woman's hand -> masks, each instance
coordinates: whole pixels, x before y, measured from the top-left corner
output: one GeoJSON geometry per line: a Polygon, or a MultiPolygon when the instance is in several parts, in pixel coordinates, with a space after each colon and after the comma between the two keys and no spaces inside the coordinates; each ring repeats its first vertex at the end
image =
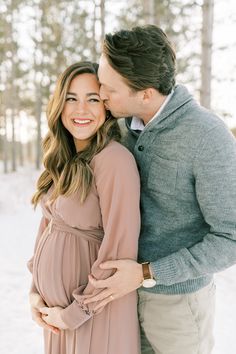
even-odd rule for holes
{"type": "Polygon", "coordinates": [[[38,308],[39,309],[41,307],[45,306],[45,303],[42,298],[38,293],[34,293],[34,292],[29,294],[29,298],[30,306],[34,308],[38,308]]]}
{"type": "Polygon", "coordinates": [[[30,301],[32,319],[41,327],[47,330],[49,330],[56,334],[60,333],[59,329],[53,326],[48,324],[42,319],[42,315],[39,309],[45,306],[45,303],[42,298],[38,293],[30,293],[29,296],[29,303],[30,301]]]}
{"type": "Polygon", "coordinates": [[[46,307],[39,308],[42,315],[42,319],[49,325],[56,327],[60,329],[68,329],[68,327],[63,321],[61,317],[61,314],[64,308],[58,306],[54,307],[50,307],[52,308],[46,307]]]}

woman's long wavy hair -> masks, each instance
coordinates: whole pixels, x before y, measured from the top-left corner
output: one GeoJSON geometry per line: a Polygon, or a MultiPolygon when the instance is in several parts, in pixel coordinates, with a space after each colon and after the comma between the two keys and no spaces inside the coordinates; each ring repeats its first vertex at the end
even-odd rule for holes
{"type": "Polygon", "coordinates": [[[47,115],[49,131],[43,141],[43,161],[44,169],[37,182],[37,189],[32,198],[32,204],[36,207],[42,196],[48,191],[50,187],[53,187],[50,199],[51,203],[60,195],[68,196],[79,191],[80,202],[84,202],[90,190],[93,180],[93,173],[90,166],[90,163],[94,156],[98,153],[112,140],[119,141],[121,136],[120,130],[116,119],[108,111],[105,122],[91,139],[87,147],[82,151],[77,152],[74,142],[73,137],[62,123],[61,115],[64,107],[68,90],[72,80],[79,75],[86,73],[97,75],[98,64],[89,62],[80,62],[72,65],[66,69],[58,79],[54,93],[48,104],[47,111],[47,115]]]}

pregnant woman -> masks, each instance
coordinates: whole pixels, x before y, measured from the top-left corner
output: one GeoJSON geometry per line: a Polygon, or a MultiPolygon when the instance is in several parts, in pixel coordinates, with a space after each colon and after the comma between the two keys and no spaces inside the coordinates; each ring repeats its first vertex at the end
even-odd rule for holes
{"type": "Polygon", "coordinates": [[[140,354],[136,291],[116,300],[111,293],[106,293],[110,301],[107,305],[98,302],[94,304],[85,305],[83,301],[105,289],[94,289],[88,279],[89,274],[97,279],[105,279],[115,272],[101,269],[100,265],[104,260],[121,259],[136,259],[138,239],[140,227],[139,202],[140,187],[138,171],[133,157],[129,151],[119,143],[120,131],[117,122],[105,108],[99,94],[99,83],[97,77],[97,64],[82,61],[67,68],[58,81],[52,98],[49,103],[47,113],[49,131],[43,142],[44,161],[44,170],[38,180],[37,189],[32,200],[35,207],[39,202],[43,211],[33,257],[28,263],[33,279],[30,294],[30,301],[33,319],[44,328],[45,354],[140,354]]]}

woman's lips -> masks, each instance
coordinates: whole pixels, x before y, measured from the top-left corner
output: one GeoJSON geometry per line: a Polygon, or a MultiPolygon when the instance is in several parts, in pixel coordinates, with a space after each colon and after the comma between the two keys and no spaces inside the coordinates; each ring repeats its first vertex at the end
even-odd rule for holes
{"type": "Polygon", "coordinates": [[[92,121],[93,120],[87,119],[73,119],[73,124],[77,126],[88,126],[92,121]]]}

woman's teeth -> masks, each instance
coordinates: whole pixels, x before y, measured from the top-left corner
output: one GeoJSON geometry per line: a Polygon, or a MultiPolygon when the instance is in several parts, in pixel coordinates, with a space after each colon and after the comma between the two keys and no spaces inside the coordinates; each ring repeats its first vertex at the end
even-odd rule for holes
{"type": "Polygon", "coordinates": [[[91,122],[91,120],[82,120],[74,119],[74,121],[73,119],[74,123],[81,124],[86,124],[91,122]]]}

